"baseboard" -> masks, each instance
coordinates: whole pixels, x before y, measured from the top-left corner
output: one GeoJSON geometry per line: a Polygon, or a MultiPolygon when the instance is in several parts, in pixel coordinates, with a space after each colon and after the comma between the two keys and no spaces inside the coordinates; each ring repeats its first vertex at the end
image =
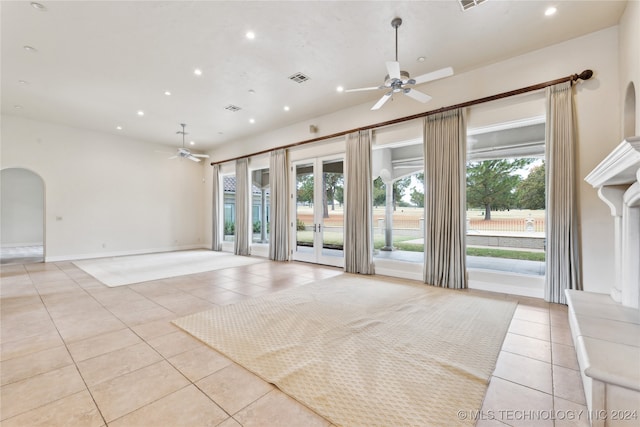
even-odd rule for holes
{"type": "Polygon", "coordinates": [[[38,246],[42,246],[44,245],[42,241],[38,242],[34,242],[20,243],[4,243],[0,244],[1,249],[2,248],[8,248],[27,247],[38,246]]]}
{"type": "Polygon", "coordinates": [[[185,250],[202,249],[211,249],[201,244],[195,244],[193,245],[187,245],[159,248],[152,248],[136,250],[120,251],[103,252],[87,254],[63,255],[53,256],[45,256],[45,262],[56,262],[80,260],[87,259],[137,255],[185,250]]]}

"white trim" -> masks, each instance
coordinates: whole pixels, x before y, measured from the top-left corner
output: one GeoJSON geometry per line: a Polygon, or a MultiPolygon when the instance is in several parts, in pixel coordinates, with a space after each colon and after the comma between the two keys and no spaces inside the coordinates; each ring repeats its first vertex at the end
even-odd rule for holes
{"type": "Polygon", "coordinates": [[[541,124],[545,123],[547,117],[543,116],[538,116],[519,120],[504,122],[498,124],[474,128],[467,129],[467,136],[487,133],[522,127],[534,125],[541,124]]]}
{"type": "Polygon", "coordinates": [[[637,179],[636,175],[640,167],[640,137],[636,136],[625,139],[583,179],[595,188],[601,187],[605,185],[614,185],[627,184],[631,183],[637,179]]]}

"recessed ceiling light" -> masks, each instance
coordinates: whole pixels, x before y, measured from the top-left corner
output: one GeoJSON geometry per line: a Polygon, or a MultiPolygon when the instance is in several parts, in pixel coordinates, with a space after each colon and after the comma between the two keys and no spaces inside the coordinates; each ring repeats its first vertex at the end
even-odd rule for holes
{"type": "Polygon", "coordinates": [[[171,92],[167,90],[168,91],[166,91],[163,93],[167,96],[170,96],[171,94],[171,92]]]}
{"type": "Polygon", "coordinates": [[[145,111],[139,110],[137,112],[138,117],[139,116],[144,116],[145,113],[143,112],[145,111]]]}
{"type": "Polygon", "coordinates": [[[419,57],[417,59],[418,62],[423,62],[427,59],[423,56],[419,57]]]}
{"type": "Polygon", "coordinates": [[[246,34],[246,38],[251,40],[255,39],[255,33],[251,31],[248,31],[246,34]]]}
{"type": "Polygon", "coordinates": [[[122,130],[123,129],[122,126],[116,126],[117,131],[118,130],[122,130]]]}
{"type": "Polygon", "coordinates": [[[35,53],[36,51],[37,53],[37,49],[31,46],[27,45],[23,46],[23,49],[27,51],[35,53]]]}
{"type": "Polygon", "coordinates": [[[255,90],[251,89],[250,89],[247,91],[251,94],[255,94],[255,90]]]}
{"type": "Polygon", "coordinates": [[[28,85],[29,83],[28,81],[22,80],[18,80],[18,83],[22,85],[28,85]]]}
{"type": "Polygon", "coordinates": [[[24,107],[20,105],[14,105],[14,108],[17,109],[21,109],[24,107]]]}
{"type": "Polygon", "coordinates": [[[223,135],[224,133],[220,131],[218,133],[219,135],[223,135]]]}
{"type": "Polygon", "coordinates": [[[286,105],[283,107],[284,111],[290,111],[290,107],[286,105]]]}
{"type": "Polygon", "coordinates": [[[202,70],[198,68],[194,69],[194,74],[198,76],[201,76],[202,74],[202,70]]]}
{"type": "Polygon", "coordinates": [[[35,2],[32,2],[30,3],[33,8],[38,10],[41,11],[46,11],[46,7],[43,4],[35,2]]]}
{"type": "Polygon", "coordinates": [[[557,8],[552,6],[545,10],[545,16],[550,16],[554,15],[557,11],[557,8]]]}
{"type": "Polygon", "coordinates": [[[190,145],[193,145],[191,146],[195,145],[195,142],[194,141],[190,141],[190,145]]]}
{"type": "Polygon", "coordinates": [[[344,87],[343,86],[339,86],[336,88],[337,92],[342,92],[344,91],[344,87]]]}
{"type": "Polygon", "coordinates": [[[255,123],[255,119],[251,118],[249,119],[249,123],[251,123],[251,124],[255,123]]]}

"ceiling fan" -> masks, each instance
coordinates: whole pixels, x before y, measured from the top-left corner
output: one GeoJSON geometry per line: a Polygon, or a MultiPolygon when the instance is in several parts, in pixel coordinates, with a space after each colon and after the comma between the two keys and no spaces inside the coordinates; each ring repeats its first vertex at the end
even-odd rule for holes
{"type": "Polygon", "coordinates": [[[181,123],[182,130],[175,132],[178,134],[182,134],[182,147],[178,149],[176,154],[168,159],[174,159],[179,157],[188,159],[197,162],[201,162],[200,158],[209,158],[209,155],[201,154],[193,154],[189,149],[185,148],[185,135],[188,134],[185,130],[186,124],[181,123]]]}
{"type": "Polygon", "coordinates": [[[394,93],[402,93],[420,102],[425,103],[432,99],[430,96],[413,88],[413,86],[453,75],[453,70],[450,66],[412,78],[408,72],[400,69],[398,58],[398,28],[402,23],[402,19],[397,17],[391,21],[391,25],[395,30],[395,43],[396,50],[395,61],[386,61],[387,74],[385,77],[383,85],[372,87],[368,87],[344,90],[347,92],[351,92],[375,90],[381,89],[388,90],[370,110],[377,110],[383,106],[392,97],[394,93]]]}

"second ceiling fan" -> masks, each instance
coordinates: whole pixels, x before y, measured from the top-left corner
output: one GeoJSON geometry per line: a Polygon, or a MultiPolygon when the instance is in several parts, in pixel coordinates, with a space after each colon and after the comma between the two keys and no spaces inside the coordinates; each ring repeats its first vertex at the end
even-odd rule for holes
{"type": "Polygon", "coordinates": [[[402,93],[420,102],[425,103],[432,99],[430,96],[413,88],[414,86],[453,75],[453,68],[447,67],[412,78],[408,72],[400,69],[398,58],[398,28],[402,23],[402,19],[397,17],[390,22],[395,31],[395,61],[386,61],[387,73],[383,85],[378,86],[353,89],[348,89],[344,92],[351,92],[375,90],[388,90],[377,102],[370,110],[376,110],[382,107],[392,97],[394,93],[402,93]]]}

